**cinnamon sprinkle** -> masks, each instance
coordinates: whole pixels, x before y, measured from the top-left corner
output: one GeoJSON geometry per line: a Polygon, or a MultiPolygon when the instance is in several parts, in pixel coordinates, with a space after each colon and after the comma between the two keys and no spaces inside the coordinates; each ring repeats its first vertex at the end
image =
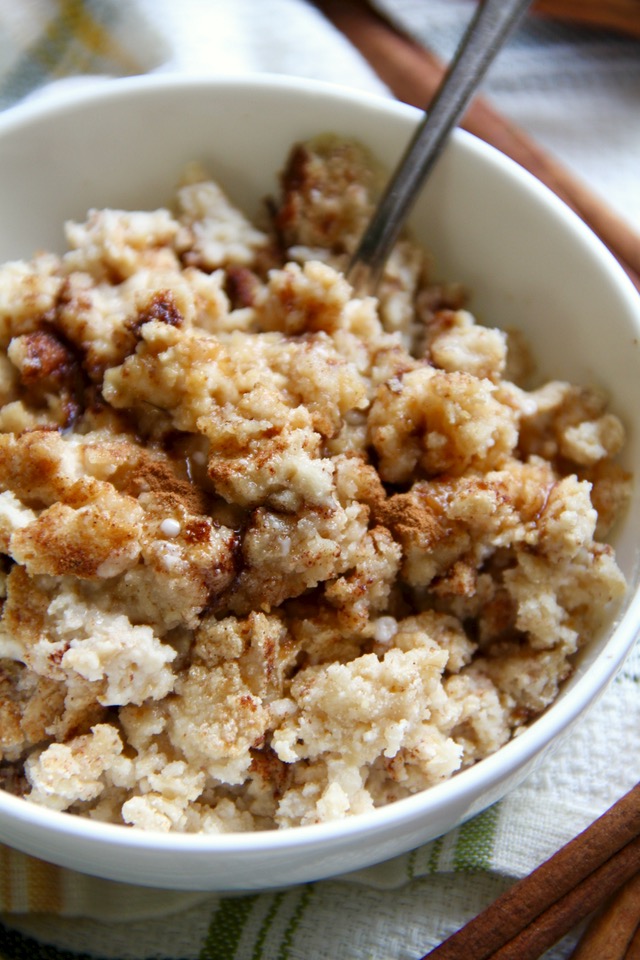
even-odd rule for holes
{"type": "Polygon", "coordinates": [[[381,525],[386,526],[401,543],[408,537],[418,537],[422,543],[436,543],[442,538],[445,527],[443,518],[439,518],[433,509],[424,501],[419,502],[416,497],[409,494],[395,494],[382,502],[373,505],[374,516],[381,525]]]}
{"type": "Polygon", "coordinates": [[[207,496],[205,492],[187,479],[180,478],[175,471],[170,463],[152,456],[140,449],[140,459],[136,466],[136,472],[124,490],[131,495],[137,497],[142,491],[149,492],[162,496],[165,500],[168,511],[177,506],[181,507],[189,514],[201,514],[206,513],[208,509],[207,496]]]}

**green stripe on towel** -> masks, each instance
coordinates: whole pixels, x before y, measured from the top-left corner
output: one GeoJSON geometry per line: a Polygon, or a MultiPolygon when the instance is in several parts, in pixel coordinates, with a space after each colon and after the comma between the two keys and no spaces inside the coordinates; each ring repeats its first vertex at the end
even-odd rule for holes
{"type": "Polygon", "coordinates": [[[459,833],[455,846],[453,861],[454,870],[458,872],[471,872],[481,870],[490,870],[492,866],[494,843],[499,817],[499,804],[495,804],[462,825],[459,829],[459,833]]]}
{"type": "Polygon", "coordinates": [[[272,902],[260,926],[251,957],[251,960],[262,960],[265,943],[266,938],[280,909],[285,897],[285,892],[279,892],[273,896],[272,902]]]}
{"type": "Polygon", "coordinates": [[[258,895],[223,899],[218,908],[214,913],[209,928],[208,933],[200,954],[200,960],[233,960],[245,926],[258,899],[258,895]]]}
{"type": "Polygon", "coordinates": [[[314,885],[310,884],[275,893],[223,899],[212,917],[205,942],[200,953],[199,960],[261,960],[266,957],[278,960],[289,960],[298,928],[313,895],[314,885]]]}
{"type": "Polygon", "coordinates": [[[298,901],[294,909],[286,929],[284,935],[280,950],[277,956],[277,960],[288,960],[293,943],[294,937],[314,891],[313,885],[308,885],[299,891],[298,901]]]}

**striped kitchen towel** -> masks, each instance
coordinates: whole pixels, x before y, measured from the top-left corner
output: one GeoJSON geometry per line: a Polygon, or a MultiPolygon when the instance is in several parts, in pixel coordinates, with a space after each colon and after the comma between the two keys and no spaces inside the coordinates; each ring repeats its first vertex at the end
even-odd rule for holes
{"type": "Polygon", "coordinates": [[[152,23],[134,3],[110,0],[0,0],[0,109],[10,105],[57,79],[90,75],[123,76],[149,72],[166,58],[169,50],[152,23]]]}
{"type": "Polygon", "coordinates": [[[332,81],[388,95],[388,91],[366,62],[312,5],[300,0],[113,0],[0,0],[0,110],[36,92],[59,92],[61,88],[96,77],[104,78],[154,72],[222,73],[275,72],[332,81]]]}
{"type": "MultiPolygon", "coordinates": [[[[510,883],[529,872],[593,820],[640,779],[640,751],[634,748],[640,726],[640,652],[636,650],[605,695],[567,741],[506,799],[448,835],[396,859],[349,876],[267,893],[231,896],[146,889],[80,875],[0,846],[0,960],[73,960],[415,960],[485,906],[510,883]]],[[[328,79],[378,92],[386,92],[365,63],[307,2],[297,0],[0,0],[0,107],[8,107],[35,93],[48,95],[67,83],[160,70],[232,72],[262,70],[328,79]]],[[[424,6],[435,23],[464,0],[430,0],[428,6],[397,0],[397,6],[414,14],[424,6]]],[[[536,68],[569,60],[530,35],[536,68]]],[[[632,197],[637,173],[626,179],[619,159],[605,168],[627,200],[632,197]]],[[[522,80],[520,93],[538,104],[536,77],[522,80]]],[[[596,138],[599,150],[604,141],[626,156],[625,145],[610,132],[596,138]]],[[[548,960],[566,958],[575,934],[548,953],[548,960]]],[[[584,156],[596,161],[602,155],[581,142],[584,156]]],[[[573,138],[572,126],[564,120],[558,128],[573,138]]],[[[629,135],[630,125],[619,121],[615,128],[629,135]]],[[[548,118],[548,89],[541,91],[548,118]]],[[[582,125],[586,134],[597,128],[591,123],[582,125]]],[[[594,69],[589,90],[598,80],[594,69]]]]}

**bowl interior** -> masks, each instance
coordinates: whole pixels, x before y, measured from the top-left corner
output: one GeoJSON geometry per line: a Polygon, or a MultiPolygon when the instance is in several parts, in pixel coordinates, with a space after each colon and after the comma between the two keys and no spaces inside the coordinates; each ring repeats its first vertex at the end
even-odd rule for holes
{"type": "MultiPolygon", "coordinates": [[[[389,168],[398,158],[420,114],[399,104],[326,85],[278,78],[210,79],[162,78],[109,82],[83,94],[7,112],[0,120],[0,261],[30,256],[37,249],[63,250],[63,221],[83,218],[90,207],[153,208],[169,203],[185,164],[200,160],[242,209],[253,217],[274,189],[287,151],[292,142],[328,131],[362,139],[389,168]]],[[[458,134],[451,142],[412,214],[413,229],[434,254],[438,276],[463,282],[472,292],[471,308],[485,324],[523,329],[543,376],[605,387],[628,430],[625,465],[640,475],[640,379],[638,372],[640,317],[637,294],[602,246],[560,202],[518,167],[468,135],[458,134]]],[[[251,888],[309,879],[363,866],[437,835],[494,800],[521,777],[559,731],[572,723],[613,675],[633,641],[637,619],[639,497],[635,490],[628,517],[614,538],[619,559],[630,584],[629,599],[612,640],[608,630],[585,650],[578,669],[557,704],[528,731],[494,757],[426,794],[375,812],[357,824],[295,829],[260,842],[245,838],[134,837],[131,831],[77,822],[76,818],[33,809],[29,804],[0,794],[0,837],[55,861],[107,876],[163,886],[202,888],[251,888]],[[179,849],[192,858],[190,867],[171,859],[179,849]],[[256,851],[261,845],[265,861],[256,869],[256,851]],[[158,875],[157,852],[164,856],[162,879],[158,875]],[[363,839],[377,835],[378,848],[363,839]]]]}

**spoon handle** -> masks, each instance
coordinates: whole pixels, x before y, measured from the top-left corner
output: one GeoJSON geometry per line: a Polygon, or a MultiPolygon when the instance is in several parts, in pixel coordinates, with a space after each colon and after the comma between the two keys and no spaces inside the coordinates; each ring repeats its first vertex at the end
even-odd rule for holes
{"type": "Polygon", "coordinates": [[[441,153],[449,133],[456,124],[491,63],[532,0],[485,0],[479,6],[467,29],[450,67],[425,116],[418,126],[386,188],[348,268],[347,277],[357,293],[363,294],[375,289],[386,260],[401,230],[410,207],[425,179],[441,153]]]}

